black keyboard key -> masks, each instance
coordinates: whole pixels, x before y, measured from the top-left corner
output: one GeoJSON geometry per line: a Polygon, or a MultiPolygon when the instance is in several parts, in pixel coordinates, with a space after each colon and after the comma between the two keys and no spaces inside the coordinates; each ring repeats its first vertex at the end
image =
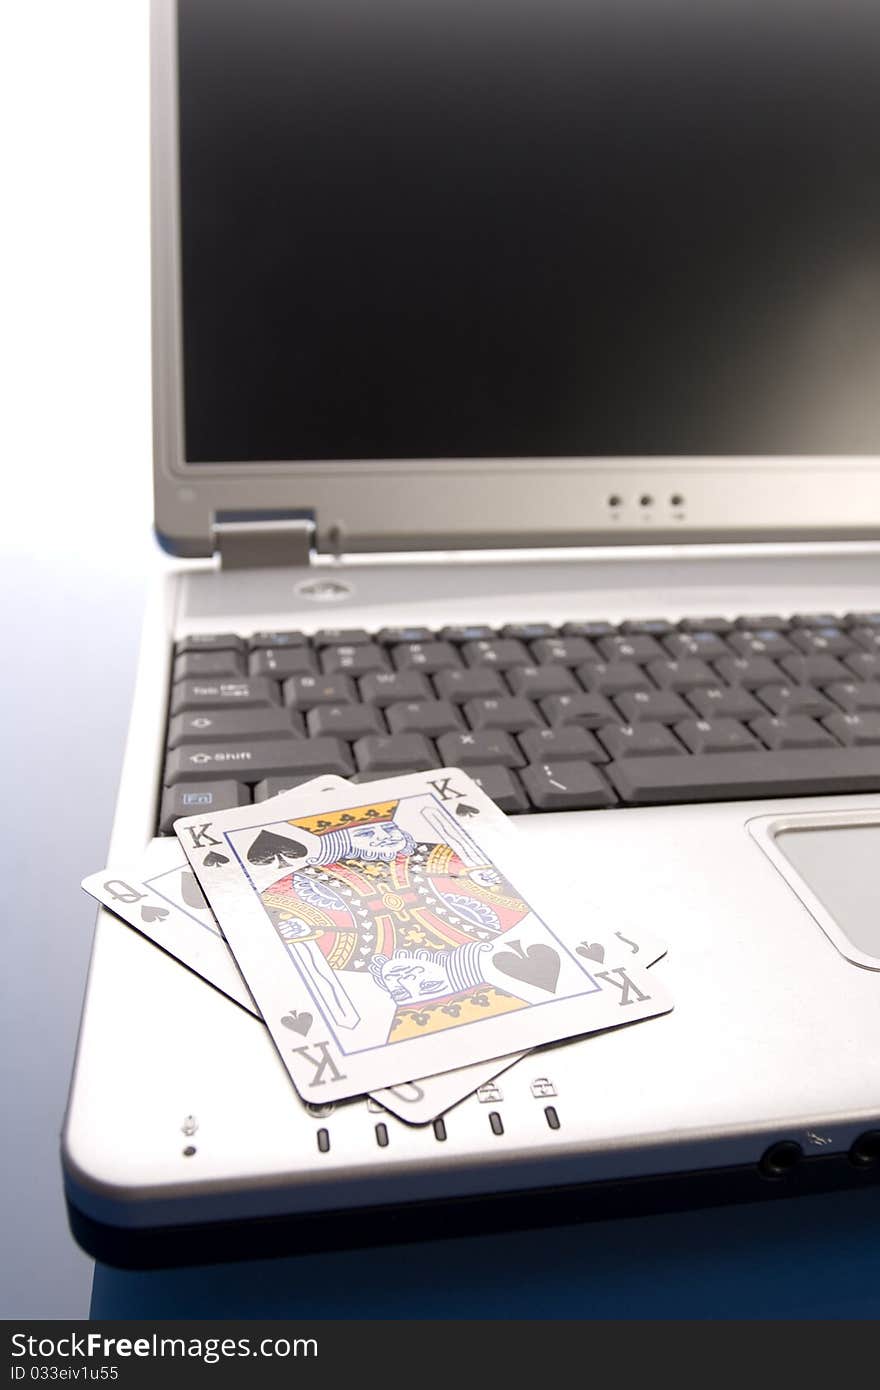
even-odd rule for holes
{"type": "Polygon", "coordinates": [[[867,652],[874,653],[880,651],[880,628],[868,627],[855,627],[849,630],[849,635],[858,646],[867,652]]]}
{"type": "Polygon", "coordinates": [[[315,653],[306,646],[293,646],[282,648],[267,648],[255,650],[250,657],[250,673],[257,676],[263,675],[281,681],[300,674],[317,673],[319,668],[315,653]]]}
{"type": "Polygon", "coordinates": [[[701,687],[714,687],[717,683],[717,678],[710,667],[700,658],[685,658],[678,660],[670,658],[650,662],[647,669],[654,682],[662,689],[677,691],[688,691],[701,687]]]}
{"type": "Polygon", "coordinates": [[[584,661],[599,661],[598,653],[592,643],[581,637],[558,637],[556,638],[536,641],[532,645],[532,651],[535,659],[538,663],[569,667],[573,667],[584,661]]]}
{"type": "Polygon", "coordinates": [[[297,630],[285,630],[283,631],[263,631],[255,633],[250,639],[250,646],[252,650],[307,646],[310,642],[305,633],[297,630]]]}
{"type": "Polygon", "coordinates": [[[443,627],[438,634],[441,640],[458,644],[462,644],[470,641],[489,640],[493,639],[497,634],[494,629],[485,625],[472,624],[470,625],[452,625],[443,627]]]}
{"type": "Polygon", "coordinates": [[[880,652],[857,652],[843,658],[843,664],[863,680],[880,679],[880,652]]]}
{"type": "Polygon", "coordinates": [[[462,650],[467,664],[472,667],[488,666],[497,670],[506,670],[515,666],[526,666],[530,664],[530,653],[520,640],[499,638],[491,640],[466,643],[462,650]]]}
{"type": "Polygon", "coordinates": [[[794,682],[822,686],[840,680],[847,680],[847,672],[838,659],[829,655],[816,654],[812,655],[792,655],[782,658],[780,664],[789,678],[794,682]]]}
{"type": "Polygon", "coordinates": [[[598,736],[612,758],[624,758],[640,756],[685,755],[685,750],[666,726],[656,723],[646,722],[641,724],[609,725],[599,729],[598,736]]]}
{"type": "Polygon", "coordinates": [[[831,735],[814,720],[803,715],[775,716],[768,715],[752,721],[751,729],[770,750],[807,749],[833,746],[834,740],[831,735]]]}
{"type": "Polygon", "coordinates": [[[466,728],[457,706],[450,701],[427,699],[429,700],[394,703],[385,711],[391,733],[417,732],[434,739],[444,733],[466,728]]]}
{"type": "Polygon", "coordinates": [[[608,661],[632,661],[642,664],[663,657],[664,652],[656,639],[648,635],[634,635],[618,635],[600,638],[597,643],[601,656],[608,661]]]}
{"type": "Polygon", "coordinates": [[[832,613],[815,613],[811,614],[794,614],[789,622],[795,627],[837,627],[840,623],[839,616],[832,613]]]}
{"type": "Polygon", "coordinates": [[[750,691],[742,687],[717,686],[696,689],[688,692],[686,697],[688,702],[703,719],[732,718],[738,720],[749,720],[765,713],[765,708],[750,691]]]}
{"type": "Polygon", "coordinates": [[[748,629],[752,630],[761,629],[782,632],[786,631],[790,625],[788,620],[777,614],[761,614],[759,615],[745,615],[737,618],[734,625],[736,629],[748,629]]]}
{"type": "Polygon", "coordinates": [[[842,625],[848,627],[868,627],[872,626],[880,628],[880,612],[851,612],[846,614],[842,620],[842,625]]]}
{"type": "Polygon", "coordinates": [[[615,702],[627,723],[650,721],[668,724],[673,724],[680,720],[689,718],[692,712],[681,696],[671,690],[641,690],[615,696],[615,702]]]}
{"type": "Polygon", "coordinates": [[[382,645],[394,646],[400,644],[425,643],[434,641],[434,634],[429,628],[417,626],[407,627],[387,627],[382,629],[376,634],[375,641],[382,645]]]}
{"type": "Polygon", "coordinates": [[[278,684],[263,677],[251,677],[237,680],[217,681],[189,680],[174,686],[171,699],[171,715],[184,711],[232,708],[265,708],[280,704],[280,692],[278,684]]]}
{"type": "Polygon", "coordinates": [[[717,633],[706,630],[697,630],[692,632],[680,632],[665,638],[663,644],[669,655],[676,659],[695,657],[708,662],[731,654],[731,649],[717,633]]]}
{"type": "Polygon", "coordinates": [[[652,684],[644,669],[633,662],[621,661],[606,663],[597,661],[587,663],[577,668],[577,675],[583,685],[589,692],[612,696],[631,691],[653,689],[652,684]]]}
{"type": "Polygon", "coordinates": [[[234,633],[224,633],[218,634],[207,633],[203,634],[192,634],[178,640],[175,644],[175,653],[180,654],[190,652],[213,652],[230,651],[243,652],[245,648],[245,643],[242,637],[234,633]]]}
{"type": "MultiPolygon", "coordinates": [[[[826,687],[826,694],[843,710],[850,713],[856,713],[880,711],[880,680],[860,682],[843,682],[833,683],[826,687]]],[[[833,712],[830,706],[824,713],[833,712]]]]}
{"type": "Polygon", "coordinates": [[[526,643],[557,636],[557,628],[550,624],[540,622],[511,623],[504,625],[500,631],[500,637],[516,639],[526,643]]]}
{"type": "Polygon", "coordinates": [[[746,629],[730,634],[727,645],[740,656],[757,656],[764,655],[774,658],[791,653],[794,649],[791,642],[785,634],[770,629],[746,629]]]}
{"type": "Polygon", "coordinates": [[[383,649],[375,643],[364,643],[357,645],[350,644],[324,647],[321,653],[321,668],[326,675],[341,674],[357,677],[373,672],[390,669],[390,664],[383,649]]]}
{"type": "Polygon", "coordinates": [[[592,764],[585,762],[566,761],[528,766],[521,771],[520,776],[532,802],[539,810],[554,811],[603,808],[614,804],[616,798],[605,780],[592,764]]]}
{"type": "Polygon", "coordinates": [[[372,643],[373,639],[370,633],[363,629],[347,629],[325,628],[314,633],[311,640],[314,646],[320,648],[332,646],[346,646],[366,644],[372,643]]]}
{"type": "Polygon", "coordinates": [[[472,699],[507,695],[508,689],[500,673],[488,667],[447,669],[436,673],[433,679],[433,684],[439,696],[458,704],[463,704],[472,699]]]}
{"type": "Polygon", "coordinates": [[[370,673],[360,679],[359,685],[361,698],[365,702],[383,708],[400,701],[410,701],[429,700],[433,698],[433,692],[427,677],[419,671],[383,671],[370,673]]]}
{"type": "Polygon", "coordinates": [[[545,761],[557,762],[572,759],[593,762],[607,762],[607,754],[592,733],[577,726],[563,726],[552,729],[533,729],[523,732],[519,737],[519,742],[529,762],[538,763],[545,761]]]}
{"type": "Polygon", "coordinates": [[[211,782],[192,782],[163,789],[159,826],[160,834],[171,835],[175,821],[180,818],[203,813],[207,816],[249,804],[251,799],[249,788],[236,780],[222,780],[211,782]]]}
{"type": "Polygon", "coordinates": [[[591,640],[607,636],[612,636],[617,632],[617,628],[607,621],[592,621],[565,622],[560,629],[562,636],[583,637],[591,640]]]}
{"type": "Polygon", "coordinates": [[[873,711],[867,711],[863,713],[838,713],[824,719],[823,724],[838,741],[848,747],[862,747],[880,745],[880,713],[873,711]]]}
{"type": "Polygon", "coordinates": [[[528,800],[516,773],[507,768],[496,766],[468,766],[468,774],[480,787],[489,798],[506,814],[522,813],[529,809],[528,800]]]}
{"type": "Polygon", "coordinates": [[[166,785],[192,781],[224,780],[233,777],[237,780],[256,782],[271,776],[310,771],[314,773],[333,772],[343,776],[354,770],[347,746],[336,738],[305,739],[292,736],[288,739],[240,741],[222,745],[182,745],[168,753],[165,770],[166,785]]]}
{"type": "MultiPolygon", "coordinates": [[[[804,715],[811,718],[817,718],[834,711],[834,705],[823,693],[808,685],[787,685],[762,686],[756,693],[772,714],[784,716],[793,715],[804,715]]],[[[746,718],[759,717],[748,714],[746,718]]]]}
{"type": "Polygon", "coordinates": [[[205,743],[272,738],[276,739],[304,733],[303,721],[296,712],[277,706],[263,708],[242,708],[190,711],[173,716],[169,725],[167,747],[173,748],[183,743],[205,743]]]}
{"type": "Polygon", "coordinates": [[[462,664],[456,648],[451,643],[443,641],[403,644],[393,648],[392,653],[396,670],[415,670],[430,675],[447,669],[460,667],[462,664]]]}
{"type": "Polygon", "coordinates": [[[353,745],[359,772],[403,772],[426,770],[440,766],[431,744],[423,735],[416,733],[383,736],[371,735],[359,740],[353,745]]]}
{"type": "Polygon", "coordinates": [[[682,632],[689,633],[705,632],[722,635],[733,630],[734,624],[726,618],[715,616],[708,617],[684,618],[677,625],[682,632]]]}
{"type": "MultiPolygon", "coordinates": [[[[348,779],[352,784],[363,785],[391,776],[388,769],[373,769],[358,772],[348,779]]],[[[412,767],[395,767],[392,775],[399,776],[410,775],[431,769],[412,767]]]]}
{"type": "Polygon", "coordinates": [[[285,682],[283,687],[285,703],[298,710],[307,711],[319,705],[333,705],[355,701],[357,697],[354,682],[347,676],[302,675],[292,677],[285,682]]]}
{"type": "Polygon", "coordinates": [[[807,654],[818,653],[825,653],[835,656],[841,656],[857,650],[856,643],[841,627],[796,628],[791,634],[791,641],[799,650],[807,654]]]}
{"type": "Polygon", "coordinates": [[[549,697],[541,702],[541,710],[550,725],[554,727],[562,725],[579,725],[588,729],[594,729],[605,723],[613,722],[618,718],[614,707],[606,697],[597,693],[584,693],[549,697]]]}
{"type": "Polygon", "coordinates": [[[471,729],[495,729],[518,733],[526,729],[543,727],[543,721],[536,707],[527,699],[516,697],[502,697],[469,701],[464,707],[464,713],[471,729]]]}
{"type": "Polygon", "coordinates": [[[309,735],[313,737],[329,736],[341,738],[350,742],[371,733],[387,733],[387,728],[381,712],[374,706],[363,704],[344,703],[327,705],[323,704],[313,707],[308,713],[306,721],[309,735]]]}
{"type": "Polygon", "coordinates": [[[784,684],[784,676],[778,665],[770,658],[759,656],[731,657],[718,660],[715,664],[716,669],[723,680],[730,686],[739,685],[751,690],[761,686],[775,683],[784,684]]]}
{"type": "Polygon", "coordinates": [[[622,634],[633,635],[648,635],[656,637],[663,637],[675,631],[674,625],[665,619],[644,619],[642,620],[628,620],[621,623],[619,629],[622,634]]]}
{"type": "Polygon", "coordinates": [[[173,676],[174,682],[191,679],[206,679],[233,678],[245,675],[244,657],[237,651],[212,651],[190,651],[177,656],[174,661],[173,676]]]}
{"type": "Polygon", "coordinates": [[[665,758],[655,757],[621,760],[605,769],[622,800],[630,804],[660,804],[868,792],[880,790],[880,748],[832,748],[803,750],[746,752],[732,756],[728,753],[665,758]]]}
{"type": "Polygon", "coordinates": [[[298,775],[277,776],[264,779],[255,785],[253,790],[254,802],[259,803],[298,787],[311,780],[315,777],[314,771],[307,771],[298,775]]]}
{"type": "Polygon", "coordinates": [[[494,765],[512,768],[522,767],[525,759],[511,735],[504,731],[483,730],[461,733],[449,733],[438,737],[437,745],[441,761],[444,766],[468,768],[473,765],[494,765]]]}
{"type": "Polygon", "coordinates": [[[758,749],[762,746],[750,731],[739,721],[724,718],[712,721],[691,719],[683,721],[675,726],[675,733],[692,753],[699,754],[749,751],[758,749]]]}
{"type": "Polygon", "coordinates": [[[564,666],[545,665],[536,667],[530,666],[511,668],[507,673],[508,684],[515,695],[534,700],[557,694],[578,692],[581,688],[569,669],[564,666]]]}

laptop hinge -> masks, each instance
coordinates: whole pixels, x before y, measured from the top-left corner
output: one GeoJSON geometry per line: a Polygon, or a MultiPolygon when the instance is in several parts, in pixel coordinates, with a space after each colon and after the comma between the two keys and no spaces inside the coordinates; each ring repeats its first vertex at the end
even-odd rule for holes
{"type": "Polygon", "coordinates": [[[214,549],[219,554],[221,567],[230,569],[309,566],[314,549],[315,522],[313,517],[287,513],[220,513],[216,515],[213,528],[214,549]]]}

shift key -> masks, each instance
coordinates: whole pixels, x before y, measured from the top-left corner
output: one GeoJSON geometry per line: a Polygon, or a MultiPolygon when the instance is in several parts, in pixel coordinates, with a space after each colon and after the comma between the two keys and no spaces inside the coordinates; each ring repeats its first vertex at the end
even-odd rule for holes
{"type": "Polygon", "coordinates": [[[168,753],[165,770],[165,785],[172,786],[183,782],[233,779],[251,783],[276,776],[334,773],[346,776],[355,770],[346,744],[340,738],[328,737],[308,739],[293,737],[287,739],[232,742],[225,744],[184,744],[168,753]]]}

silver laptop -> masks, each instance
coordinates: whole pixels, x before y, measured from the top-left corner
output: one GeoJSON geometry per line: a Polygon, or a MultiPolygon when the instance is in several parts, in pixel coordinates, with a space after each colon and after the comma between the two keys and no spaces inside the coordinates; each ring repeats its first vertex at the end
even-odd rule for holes
{"type": "Polygon", "coordinates": [[[743,7],[549,0],[401,5],[389,0],[156,0],[153,29],[153,249],[156,532],[167,552],[149,607],[109,863],[172,862],[176,816],[248,803],[327,771],[361,779],[449,764],[467,768],[551,860],[577,867],[604,916],[645,923],[670,944],[659,966],[677,999],[674,1013],[646,1025],[536,1052],[430,1125],[412,1126],[364,1101],[314,1110],[299,1103],[262,1024],[106,912],[99,916],[62,1150],[74,1234],[102,1260],[143,1265],[343,1245],[867,1183],[880,1176],[880,939],[872,874],[880,841],[880,99],[874,66],[879,18],[856,4],[743,7]]]}

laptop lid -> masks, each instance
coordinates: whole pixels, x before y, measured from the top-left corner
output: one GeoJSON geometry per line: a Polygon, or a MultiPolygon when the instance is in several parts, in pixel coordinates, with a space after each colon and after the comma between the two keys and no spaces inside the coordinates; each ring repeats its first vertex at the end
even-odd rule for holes
{"type": "Polygon", "coordinates": [[[880,535],[880,8],[842,0],[463,0],[153,0],[153,256],[156,527],[165,546],[182,555],[211,554],[224,527],[313,524],[316,548],[333,551],[753,539],[859,538],[880,535]]]}

